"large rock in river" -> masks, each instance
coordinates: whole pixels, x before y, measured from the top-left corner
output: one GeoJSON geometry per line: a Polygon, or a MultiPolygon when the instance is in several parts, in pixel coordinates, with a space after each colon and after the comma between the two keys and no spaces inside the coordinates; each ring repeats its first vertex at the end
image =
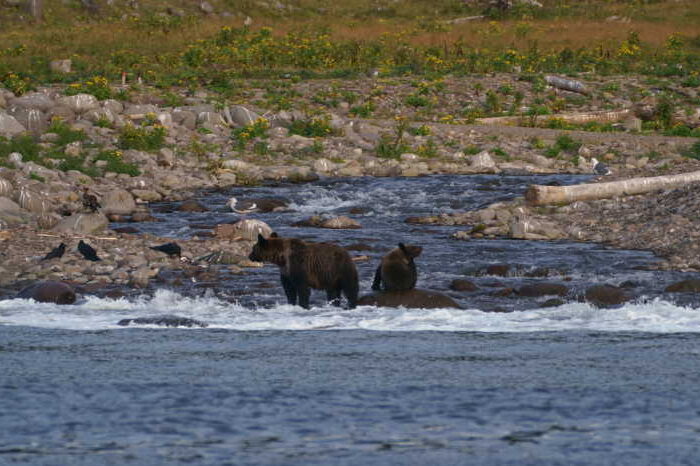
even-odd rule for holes
{"type": "Polygon", "coordinates": [[[76,300],[76,294],[74,289],[69,285],[63,282],[55,281],[43,281],[31,285],[21,290],[16,296],[17,298],[28,299],[32,299],[38,302],[61,304],[73,304],[76,300]]]}
{"type": "Polygon", "coordinates": [[[395,291],[383,291],[364,296],[359,299],[358,305],[365,305],[387,307],[426,308],[462,308],[451,298],[443,294],[431,291],[418,289],[395,291]]]}

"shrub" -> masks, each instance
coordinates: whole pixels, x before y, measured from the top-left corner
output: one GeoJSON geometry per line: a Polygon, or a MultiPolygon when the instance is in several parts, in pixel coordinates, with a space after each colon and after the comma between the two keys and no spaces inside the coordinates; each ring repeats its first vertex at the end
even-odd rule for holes
{"type": "Polygon", "coordinates": [[[94,77],[82,83],[75,83],[71,84],[66,88],[65,93],[67,95],[74,95],[84,93],[93,95],[99,100],[103,100],[112,98],[112,90],[107,79],[101,76],[94,76],[94,77]]]}
{"type": "Polygon", "coordinates": [[[330,117],[316,117],[305,120],[294,120],[289,128],[290,133],[312,138],[329,136],[335,133],[334,129],[329,125],[330,117]]]}
{"type": "Polygon", "coordinates": [[[11,153],[16,152],[21,153],[24,161],[38,161],[40,158],[40,147],[30,135],[18,135],[9,140],[5,138],[0,137],[0,159],[6,159],[11,153]]]}
{"type": "Polygon", "coordinates": [[[267,131],[270,127],[268,119],[260,118],[255,121],[243,127],[235,128],[232,132],[232,137],[238,144],[239,148],[243,148],[248,142],[256,138],[265,138],[267,135],[267,131]]]}
{"type": "Polygon", "coordinates": [[[132,177],[141,175],[141,171],[135,164],[126,162],[123,161],[121,151],[102,151],[95,157],[95,161],[106,161],[107,163],[104,169],[105,172],[112,172],[120,174],[127,174],[132,177]]]}
{"type": "Polygon", "coordinates": [[[700,140],[698,140],[698,141],[688,148],[687,150],[683,151],[683,155],[689,158],[700,160],[700,140]]]}
{"type": "Polygon", "coordinates": [[[147,151],[154,151],[163,147],[167,131],[163,126],[155,126],[151,128],[145,127],[136,127],[128,123],[122,130],[119,136],[118,147],[125,150],[131,149],[147,151]]]}
{"type": "Polygon", "coordinates": [[[64,146],[73,142],[80,141],[84,141],[87,137],[85,133],[81,130],[74,130],[67,124],[60,119],[54,118],[47,130],[47,132],[56,133],[59,137],[55,143],[59,146],[64,146]]]}

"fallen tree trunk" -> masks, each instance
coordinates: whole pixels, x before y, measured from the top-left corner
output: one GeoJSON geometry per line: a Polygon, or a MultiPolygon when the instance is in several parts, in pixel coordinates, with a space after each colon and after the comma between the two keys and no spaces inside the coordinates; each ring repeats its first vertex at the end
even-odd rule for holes
{"type": "Polygon", "coordinates": [[[681,174],[652,177],[632,178],[632,179],[601,183],[596,183],[568,186],[554,186],[530,185],[525,194],[526,201],[532,205],[565,204],[580,201],[603,199],[651,192],[656,190],[677,188],[695,182],[700,182],[700,171],[681,174]]]}
{"type": "Polygon", "coordinates": [[[516,116],[496,117],[478,118],[474,121],[479,124],[494,125],[506,125],[535,126],[540,123],[545,123],[549,120],[554,119],[576,124],[582,124],[594,121],[601,123],[609,123],[621,121],[633,116],[632,110],[627,110],[615,111],[603,111],[580,113],[570,113],[532,116],[516,116]]]}

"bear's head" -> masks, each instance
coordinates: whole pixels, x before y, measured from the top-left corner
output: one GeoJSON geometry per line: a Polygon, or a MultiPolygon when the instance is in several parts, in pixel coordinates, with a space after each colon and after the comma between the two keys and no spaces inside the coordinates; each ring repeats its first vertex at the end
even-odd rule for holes
{"type": "Polygon", "coordinates": [[[283,239],[279,238],[277,234],[273,232],[268,239],[264,238],[260,233],[258,236],[258,241],[253,247],[252,251],[249,256],[249,260],[260,262],[269,262],[278,264],[283,261],[285,244],[283,239]]]}
{"type": "Polygon", "coordinates": [[[405,254],[407,258],[416,258],[421,254],[422,250],[422,246],[410,245],[406,245],[402,243],[399,243],[399,249],[405,254]]]}

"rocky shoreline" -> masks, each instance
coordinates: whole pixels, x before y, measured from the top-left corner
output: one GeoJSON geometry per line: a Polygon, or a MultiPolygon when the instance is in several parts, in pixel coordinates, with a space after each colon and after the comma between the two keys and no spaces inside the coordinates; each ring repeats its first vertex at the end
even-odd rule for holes
{"type": "MultiPolygon", "coordinates": [[[[679,155],[693,140],[672,137],[560,131],[532,128],[445,124],[427,121],[403,126],[400,136],[403,152],[393,157],[382,156],[379,147],[397,138],[397,120],[355,118],[341,104],[323,120],[329,133],[323,137],[291,134],[295,123],[310,124],[314,117],[300,111],[281,111],[273,114],[252,106],[223,106],[212,104],[206,93],[183,98],[183,105],[169,106],[162,99],[143,91],[124,102],[109,99],[101,101],[88,94],[65,96],[59,88],[47,88],[18,97],[0,88],[0,135],[9,138],[29,132],[46,153],[60,153],[53,163],[38,163],[19,151],[9,155],[0,170],[0,295],[10,295],[26,284],[39,280],[65,280],[104,295],[116,288],[145,288],[151,280],[164,280],[162,271],[175,270],[185,277],[205,273],[212,253],[225,254],[226,273],[241,273],[241,267],[256,266],[247,260],[252,238],[222,227],[213,234],[181,242],[184,259],[173,258],[149,248],[170,240],[138,233],[138,222],[153,220],[148,203],[165,200],[183,202],[201,189],[220,189],[269,181],[307,182],[326,176],[418,176],[434,174],[494,174],[591,173],[591,157],[606,161],[617,177],[662,174],[699,169],[700,164],[679,155]],[[120,136],[128,128],[165,128],[164,146],[154,150],[122,149],[120,136]],[[137,175],[109,171],[107,162],[98,156],[106,150],[118,156],[121,162],[138,167],[137,175]],[[553,147],[562,133],[578,142],[565,156],[546,157],[542,147],[553,147]],[[51,131],[55,117],[85,136],[80,140],[62,144],[62,135],[51,131]],[[79,238],[97,248],[101,261],[88,263],[74,251],[79,238]],[[96,213],[87,212],[81,204],[81,190],[97,193],[103,207],[96,213]],[[258,136],[243,140],[231,137],[264,120],[266,125],[258,136]],[[41,261],[41,257],[62,241],[69,249],[63,258],[41,261]],[[96,173],[60,168],[60,161],[79,159],[96,173]],[[109,221],[134,221],[134,230],[108,230],[109,221]]],[[[500,236],[529,239],[566,239],[603,242],[619,247],[651,249],[665,259],[664,268],[700,271],[700,249],[693,242],[700,222],[691,215],[692,206],[698,206],[700,188],[694,186],[669,192],[548,208],[530,208],[521,201],[492,206],[482,211],[409,220],[416,223],[466,224],[470,229],[457,235],[462,238],[500,236]]]]}

